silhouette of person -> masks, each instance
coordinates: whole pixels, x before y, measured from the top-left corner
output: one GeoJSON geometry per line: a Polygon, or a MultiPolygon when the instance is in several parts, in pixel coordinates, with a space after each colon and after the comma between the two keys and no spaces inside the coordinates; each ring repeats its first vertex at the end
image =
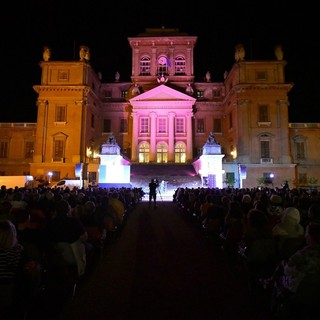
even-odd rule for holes
{"type": "Polygon", "coordinates": [[[151,207],[153,201],[154,208],[156,208],[156,199],[157,189],[159,185],[159,183],[157,179],[152,179],[150,183],[149,184],[149,207],[151,207]]]}

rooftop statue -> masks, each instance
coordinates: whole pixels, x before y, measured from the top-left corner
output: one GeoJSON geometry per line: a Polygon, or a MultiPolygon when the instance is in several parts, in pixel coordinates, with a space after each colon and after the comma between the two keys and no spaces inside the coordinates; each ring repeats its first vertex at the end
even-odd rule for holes
{"type": "Polygon", "coordinates": [[[43,53],[43,60],[45,61],[49,61],[51,56],[51,51],[49,47],[45,46],[43,50],[44,50],[43,53]]]}

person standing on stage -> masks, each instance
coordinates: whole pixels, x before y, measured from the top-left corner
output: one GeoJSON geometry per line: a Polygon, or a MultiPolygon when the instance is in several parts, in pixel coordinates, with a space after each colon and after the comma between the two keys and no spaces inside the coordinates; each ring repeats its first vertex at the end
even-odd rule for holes
{"type": "Polygon", "coordinates": [[[157,179],[152,179],[150,183],[149,184],[149,207],[151,207],[153,201],[154,208],[156,208],[156,199],[157,189],[159,185],[159,183],[157,179]]]}

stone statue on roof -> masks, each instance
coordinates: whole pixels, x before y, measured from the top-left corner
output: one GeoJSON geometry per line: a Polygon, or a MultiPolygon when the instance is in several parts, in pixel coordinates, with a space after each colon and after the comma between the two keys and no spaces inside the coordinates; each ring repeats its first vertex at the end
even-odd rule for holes
{"type": "Polygon", "coordinates": [[[51,49],[49,47],[45,46],[43,49],[43,60],[45,61],[49,61],[51,56],[51,49]]]}

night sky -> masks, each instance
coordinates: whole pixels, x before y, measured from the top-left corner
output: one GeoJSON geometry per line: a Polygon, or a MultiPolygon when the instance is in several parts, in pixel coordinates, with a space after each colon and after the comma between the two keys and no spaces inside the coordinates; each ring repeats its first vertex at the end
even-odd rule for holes
{"type": "Polygon", "coordinates": [[[44,46],[49,46],[52,52],[50,60],[79,60],[79,45],[87,45],[90,49],[90,62],[95,71],[102,73],[103,81],[113,81],[115,72],[120,72],[120,81],[130,81],[131,69],[131,50],[127,38],[136,36],[147,28],[176,28],[198,38],[194,53],[196,81],[202,81],[206,72],[210,70],[213,81],[222,81],[224,70],[230,70],[234,62],[234,48],[237,43],[244,43],[246,51],[246,60],[255,60],[274,59],[274,45],[281,44],[284,49],[284,58],[287,62],[286,71],[286,81],[294,83],[294,87],[290,93],[289,122],[320,122],[320,93],[319,30],[319,18],[315,15],[317,11],[314,4],[307,6],[308,2],[294,4],[290,1],[281,0],[259,1],[225,1],[217,2],[205,1],[114,1],[94,1],[53,0],[49,1],[24,1],[21,5],[14,2],[8,4],[8,9],[2,11],[1,27],[2,35],[2,57],[1,61],[3,81],[0,118],[0,122],[36,122],[36,95],[32,87],[40,82],[41,70],[39,66],[44,46]]]}

